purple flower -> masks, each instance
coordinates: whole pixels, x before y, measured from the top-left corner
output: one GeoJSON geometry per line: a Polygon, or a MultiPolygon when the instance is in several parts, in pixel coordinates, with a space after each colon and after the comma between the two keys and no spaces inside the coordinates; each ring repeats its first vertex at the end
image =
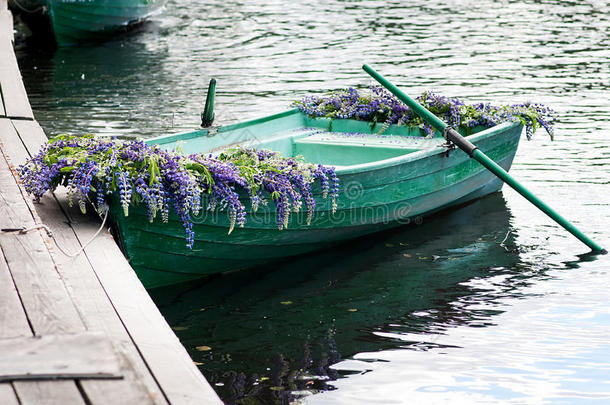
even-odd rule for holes
{"type": "Polygon", "coordinates": [[[53,139],[35,156],[19,169],[25,188],[37,199],[60,184],[67,186],[69,201],[76,199],[83,213],[90,195],[95,195],[95,206],[100,211],[108,194],[116,193],[124,215],[128,217],[130,205],[143,205],[146,209],[149,221],[154,222],[157,212],[161,212],[162,221],[167,223],[171,206],[184,227],[187,247],[192,249],[195,242],[192,215],[197,215],[202,208],[202,198],[207,195],[208,209],[226,210],[229,221],[229,234],[236,226],[243,227],[246,222],[246,208],[240,197],[242,189],[249,197],[253,210],[270,200],[276,205],[278,229],[287,228],[291,212],[297,212],[305,202],[310,222],[316,204],[311,192],[311,183],[317,178],[325,182],[325,193],[336,199],[338,181],[332,168],[311,165],[296,158],[285,158],[273,151],[238,148],[230,149],[216,157],[209,154],[194,154],[189,156],[163,151],[157,146],[150,146],[141,141],[122,141],[115,139],[96,138],[92,136],[74,137],[62,135],[53,139]],[[330,186],[326,175],[332,179],[330,186]]]}
{"type": "MultiPolygon", "coordinates": [[[[424,136],[434,136],[433,129],[399,100],[380,86],[371,86],[367,92],[358,92],[354,87],[334,92],[324,97],[308,96],[292,103],[304,113],[312,117],[324,117],[334,119],[350,119],[366,121],[374,123],[382,123],[380,133],[384,132],[392,125],[405,125],[419,128],[424,136]]],[[[488,128],[507,121],[521,121],[526,128],[526,135],[529,140],[537,127],[543,127],[553,138],[553,125],[556,120],[555,114],[551,109],[540,104],[525,103],[506,106],[496,106],[481,103],[472,105],[468,105],[456,98],[449,98],[427,91],[416,100],[449,125],[462,130],[467,135],[472,133],[474,128],[480,126],[488,128]]]]}

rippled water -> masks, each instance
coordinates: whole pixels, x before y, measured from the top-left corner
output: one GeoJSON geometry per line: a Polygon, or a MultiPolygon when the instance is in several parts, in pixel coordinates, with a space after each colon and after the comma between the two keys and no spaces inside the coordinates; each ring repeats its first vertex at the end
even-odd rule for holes
{"type": "MultiPolygon", "coordinates": [[[[412,227],[358,241],[347,246],[266,269],[227,275],[194,286],[153,291],[154,298],[207,378],[228,403],[287,403],[298,399],[309,404],[428,403],[609,403],[610,397],[610,281],[608,257],[585,256],[587,249],[511,191],[506,191],[412,227]]],[[[20,50],[19,59],[36,116],[49,134],[62,132],[112,134],[146,137],[196,128],[209,78],[218,78],[217,123],[226,123],[284,110],[293,99],[313,91],[372,84],[359,67],[368,62],[414,96],[426,89],[474,101],[517,102],[531,100],[549,104],[561,114],[555,143],[541,133],[521,146],[511,173],[605,247],[610,246],[608,211],[610,204],[610,7],[603,1],[477,1],[464,6],[459,1],[277,1],[243,2],[227,0],[205,2],[169,1],[166,12],[138,31],[103,45],[62,49],[52,54],[25,47],[20,50]]]]}

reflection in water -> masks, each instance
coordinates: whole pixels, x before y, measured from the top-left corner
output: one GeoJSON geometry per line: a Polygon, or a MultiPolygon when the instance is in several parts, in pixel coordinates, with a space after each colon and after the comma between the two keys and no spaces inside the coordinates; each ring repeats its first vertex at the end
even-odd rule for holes
{"type": "MultiPolygon", "coordinates": [[[[284,403],[313,391],[324,390],[303,400],[308,403],[341,404],[398,403],[610,403],[610,301],[608,257],[575,256],[587,250],[509,189],[418,227],[406,228],[266,269],[225,275],[190,288],[155,290],[153,295],[200,367],[228,403],[284,403]],[[510,229],[505,250],[500,244],[510,229]]],[[[560,113],[555,143],[542,136],[521,144],[511,174],[604,247],[610,246],[608,211],[610,204],[610,68],[610,4],[600,0],[485,0],[465,3],[452,0],[380,1],[196,1],[168,0],[166,13],[138,31],[101,45],[62,49],[52,55],[26,46],[17,55],[36,116],[48,134],[67,132],[149,137],[198,127],[205,90],[211,76],[218,78],[217,123],[224,124],[286,109],[291,101],[311,92],[373,83],[359,68],[366,61],[414,96],[426,89],[475,101],[513,103],[530,100],[549,104],[560,113]]]]}
{"type": "Polygon", "coordinates": [[[170,128],[172,119],[172,106],[178,101],[170,99],[155,83],[168,83],[171,76],[163,67],[163,61],[167,56],[167,48],[152,46],[133,40],[135,33],[130,33],[125,42],[116,41],[87,47],[67,47],[56,50],[51,57],[47,52],[40,51],[29,58],[22,58],[20,62],[23,70],[31,70],[35,80],[28,82],[28,91],[31,99],[40,98],[57,101],[37,112],[37,117],[49,135],[65,132],[79,134],[91,132],[137,137],[142,135],[142,128],[153,126],[170,128]],[[63,117],[59,122],[56,117],[63,117]]]}
{"type": "MultiPolygon", "coordinates": [[[[212,75],[218,78],[218,122],[223,123],[285,109],[291,101],[308,92],[372,83],[360,69],[362,62],[368,62],[413,94],[429,89],[446,94],[496,102],[535,100],[550,103],[571,118],[604,97],[604,90],[608,84],[603,75],[607,63],[609,14],[608,6],[595,1],[579,2],[554,1],[540,2],[487,0],[465,8],[459,2],[445,1],[389,2],[384,1],[350,2],[248,2],[211,0],[205,4],[175,0],[168,2],[166,13],[136,32],[97,46],[62,49],[55,53],[52,66],[26,48],[18,54],[36,116],[48,133],[71,131],[147,137],[196,127],[207,83],[212,75]],[[38,84],[50,79],[54,95],[38,92],[38,84]],[[561,97],[576,97],[564,108],[561,97]]],[[[607,118],[610,112],[597,110],[607,118]]]]}
{"type": "Polygon", "coordinates": [[[153,297],[180,338],[211,382],[223,384],[218,388],[225,399],[234,401],[248,395],[267,400],[301,395],[306,392],[333,389],[333,380],[344,374],[329,367],[358,353],[402,347],[419,350],[443,346],[434,342],[407,342],[390,336],[397,334],[442,334],[445,329],[460,325],[484,327],[493,324],[492,317],[499,312],[492,309],[464,310],[464,303],[476,301],[489,305],[518,285],[527,282],[515,268],[519,254],[508,253],[500,244],[509,230],[509,214],[500,194],[495,194],[449,214],[426,222],[422,226],[409,227],[359,240],[342,247],[282,264],[274,268],[232,273],[210,280],[197,287],[176,287],[153,290],[153,297]],[[494,294],[483,294],[465,283],[472,279],[505,276],[505,286],[494,294]],[[482,222],[478,217],[484,211],[486,219],[482,222]],[[203,346],[210,351],[197,351],[203,346]]]}

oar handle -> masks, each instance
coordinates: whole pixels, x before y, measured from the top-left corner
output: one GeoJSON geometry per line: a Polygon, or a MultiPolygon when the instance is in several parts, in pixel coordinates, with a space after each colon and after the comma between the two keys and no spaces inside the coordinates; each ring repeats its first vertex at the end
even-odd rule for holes
{"type": "Polygon", "coordinates": [[[216,79],[212,78],[209,83],[204,109],[201,115],[201,127],[205,128],[211,126],[214,120],[215,115],[214,110],[215,99],[216,87],[216,79]]]}
{"type": "Polygon", "coordinates": [[[523,196],[565,229],[594,251],[605,254],[608,252],[581,232],[572,224],[528,190],[510,175],[501,167],[481,151],[473,144],[462,136],[454,129],[449,127],[445,123],[416,101],[411,98],[369,66],[363,65],[364,70],[405,104],[425,121],[441,132],[446,139],[456,144],[458,147],[480,163],[486,168],[523,196]]]}

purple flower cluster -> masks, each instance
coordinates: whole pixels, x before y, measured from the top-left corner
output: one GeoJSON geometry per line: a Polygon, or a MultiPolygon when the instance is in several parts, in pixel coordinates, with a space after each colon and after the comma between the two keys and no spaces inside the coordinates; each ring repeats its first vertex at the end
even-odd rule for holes
{"type": "MultiPolygon", "coordinates": [[[[353,88],[334,92],[324,97],[308,96],[292,104],[311,117],[324,117],[334,119],[351,119],[382,123],[381,132],[385,131],[390,125],[407,125],[413,127],[419,127],[425,135],[431,137],[435,135],[433,128],[425,122],[398,99],[380,86],[372,86],[366,91],[359,92],[353,88]]],[[[451,126],[461,129],[465,134],[471,134],[475,127],[482,126],[488,128],[507,121],[520,121],[526,128],[526,135],[529,140],[538,127],[542,127],[553,138],[553,126],[557,119],[554,111],[548,107],[535,103],[495,106],[485,103],[469,105],[456,98],[449,98],[425,91],[421,96],[417,98],[418,102],[451,126]]]]}
{"type": "Polygon", "coordinates": [[[195,236],[191,216],[200,213],[204,199],[208,209],[225,209],[230,222],[229,233],[233,231],[235,225],[243,227],[246,221],[246,209],[240,198],[240,190],[246,190],[254,211],[269,198],[275,203],[279,230],[288,227],[290,212],[298,212],[304,201],[310,222],[315,208],[315,201],[311,189],[315,180],[320,180],[325,198],[330,195],[334,212],[338,193],[339,181],[333,168],[309,164],[295,158],[284,158],[275,152],[240,148],[231,149],[217,156],[197,154],[187,156],[168,152],[140,141],[124,141],[94,137],[90,135],[79,137],[61,135],[50,140],[36,156],[18,169],[26,190],[38,200],[46,191],[53,191],[59,185],[67,186],[69,203],[77,202],[84,213],[90,196],[95,196],[94,206],[100,211],[110,195],[115,194],[125,216],[129,215],[129,207],[134,204],[142,204],[146,207],[149,221],[153,221],[159,211],[163,222],[168,222],[170,205],[185,227],[187,247],[192,248],[195,236]]]}
{"type": "Polygon", "coordinates": [[[233,149],[219,155],[218,159],[226,163],[232,164],[239,172],[246,182],[242,187],[246,188],[250,197],[253,210],[262,204],[267,204],[267,194],[274,203],[277,215],[277,225],[280,230],[288,227],[291,212],[299,212],[304,204],[307,211],[307,224],[310,224],[316,206],[316,202],[312,192],[312,185],[316,179],[320,181],[323,199],[330,197],[332,205],[331,211],[336,211],[336,201],[339,191],[339,180],[333,167],[305,163],[301,158],[285,158],[276,152],[265,150],[261,151],[241,148],[233,149]]]}

